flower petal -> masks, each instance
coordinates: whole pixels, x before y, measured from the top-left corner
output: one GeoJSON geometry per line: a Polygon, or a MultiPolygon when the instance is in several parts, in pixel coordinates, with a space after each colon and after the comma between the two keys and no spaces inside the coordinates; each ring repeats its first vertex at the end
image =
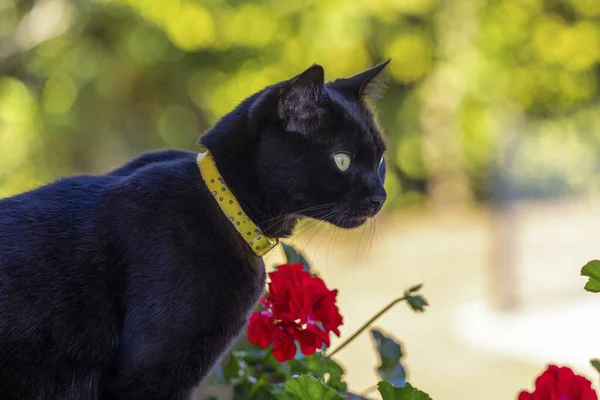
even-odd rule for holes
{"type": "Polygon", "coordinates": [[[280,362],[285,362],[293,359],[296,353],[296,346],[293,337],[281,330],[276,330],[275,338],[272,352],[275,358],[280,362]]]}
{"type": "Polygon", "coordinates": [[[524,391],[520,393],[518,397],[518,400],[535,400],[532,394],[524,391]]]}
{"type": "Polygon", "coordinates": [[[553,365],[549,365],[545,371],[536,379],[535,384],[536,387],[534,392],[530,394],[530,397],[522,397],[523,393],[520,394],[519,400],[539,400],[554,399],[561,400],[565,399],[572,400],[598,400],[598,396],[591,386],[591,382],[583,376],[577,375],[568,367],[560,367],[553,365]]]}
{"type": "Polygon", "coordinates": [[[274,333],[276,328],[273,316],[267,312],[253,312],[250,318],[248,326],[248,340],[264,349],[270,345],[274,338],[274,333]]]}

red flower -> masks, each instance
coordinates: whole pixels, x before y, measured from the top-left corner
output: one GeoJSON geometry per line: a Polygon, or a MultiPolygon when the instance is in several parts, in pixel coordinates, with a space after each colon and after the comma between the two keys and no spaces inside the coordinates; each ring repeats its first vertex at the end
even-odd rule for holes
{"type": "Polygon", "coordinates": [[[336,305],[337,290],[329,290],[321,279],[313,276],[305,271],[302,264],[280,265],[277,271],[270,273],[269,294],[260,301],[265,311],[253,313],[250,318],[248,329],[248,340],[264,349],[273,343],[273,354],[278,361],[283,362],[293,359],[296,353],[296,340],[299,344],[302,353],[306,355],[313,355],[317,349],[330,345],[329,333],[332,332],[339,336],[339,327],[343,321],[336,305]]]}
{"type": "Polygon", "coordinates": [[[285,330],[276,330],[274,331],[274,335],[272,339],[274,344],[273,347],[272,352],[275,358],[280,362],[284,362],[293,359],[296,353],[296,347],[294,337],[285,332],[285,330]]]}
{"type": "Polygon", "coordinates": [[[248,331],[248,337],[249,341],[258,345],[262,348],[268,347],[274,334],[275,326],[273,316],[267,312],[254,312],[251,316],[248,324],[254,328],[248,331]]]}
{"type": "Polygon", "coordinates": [[[550,365],[536,380],[535,385],[535,390],[531,393],[523,391],[519,395],[518,400],[598,400],[596,392],[592,389],[590,381],[584,377],[576,374],[569,368],[565,367],[558,367],[554,365],[550,365]]]}

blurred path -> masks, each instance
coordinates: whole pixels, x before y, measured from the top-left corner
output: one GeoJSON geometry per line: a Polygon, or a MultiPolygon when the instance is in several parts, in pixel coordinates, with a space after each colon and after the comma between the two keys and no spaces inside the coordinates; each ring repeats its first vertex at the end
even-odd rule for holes
{"type": "MultiPolygon", "coordinates": [[[[600,356],[600,343],[591,334],[581,335],[582,330],[596,326],[600,333],[600,323],[590,325],[591,315],[600,315],[600,300],[583,292],[584,280],[578,276],[580,268],[595,252],[600,259],[599,235],[591,235],[589,231],[600,229],[600,209],[579,204],[559,204],[547,206],[524,206],[517,210],[519,224],[518,239],[520,247],[517,259],[520,287],[534,290],[522,290],[523,306],[517,313],[497,313],[486,306],[486,269],[490,263],[491,216],[487,211],[473,210],[466,214],[443,218],[425,209],[380,217],[369,249],[368,226],[364,232],[334,232],[324,227],[318,233],[312,228],[292,241],[302,249],[329,286],[339,289],[339,306],[345,319],[342,334],[348,335],[381,307],[402,293],[408,285],[424,282],[423,292],[432,306],[425,314],[415,314],[402,304],[383,317],[376,325],[401,340],[405,347],[405,360],[411,382],[429,392],[434,400],[499,400],[514,399],[521,388],[529,387],[546,362],[569,363],[597,383],[598,377],[588,365],[587,359],[600,356]],[[596,314],[586,314],[593,308],[596,314]]],[[[369,334],[363,336],[340,354],[339,360],[347,369],[351,388],[358,392],[375,384],[377,361],[369,334]]],[[[280,255],[273,254],[266,261],[268,265],[274,264],[280,255]]]]}

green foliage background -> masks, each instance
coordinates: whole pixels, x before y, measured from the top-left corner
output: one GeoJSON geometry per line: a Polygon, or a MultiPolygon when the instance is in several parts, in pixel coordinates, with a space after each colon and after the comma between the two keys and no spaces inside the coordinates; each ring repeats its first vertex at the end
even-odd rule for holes
{"type": "Polygon", "coordinates": [[[8,196],[66,174],[106,171],[143,151],[168,147],[193,149],[196,137],[246,96],[273,82],[289,78],[316,62],[324,66],[328,79],[351,75],[391,57],[385,93],[377,103],[381,123],[392,145],[388,160],[391,170],[387,185],[393,205],[400,206],[428,196],[432,182],[480,199],[489,199],[495,178],[511,171],[512,180],[529,194],[595,191],[599,187],[597,154],[600,143],[600,113],[598,83],[600,72],[600,2],[596,0],[333,0],[324,1],[228,0],[0,0],[0,196],[8,196]]]}

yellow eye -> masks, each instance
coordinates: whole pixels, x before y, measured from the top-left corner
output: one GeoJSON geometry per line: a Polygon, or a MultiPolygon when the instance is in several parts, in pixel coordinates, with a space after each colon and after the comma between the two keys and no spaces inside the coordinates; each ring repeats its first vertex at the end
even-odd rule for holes
{"type": "Polygon", "coordinates": [[[350,155],[346,153],[341,152],[339,153],[334,154],[334,160],[336,164],[336,165],[341,171],[345,171],[349,168],[351,163],[351,159],[350,155]]]}

